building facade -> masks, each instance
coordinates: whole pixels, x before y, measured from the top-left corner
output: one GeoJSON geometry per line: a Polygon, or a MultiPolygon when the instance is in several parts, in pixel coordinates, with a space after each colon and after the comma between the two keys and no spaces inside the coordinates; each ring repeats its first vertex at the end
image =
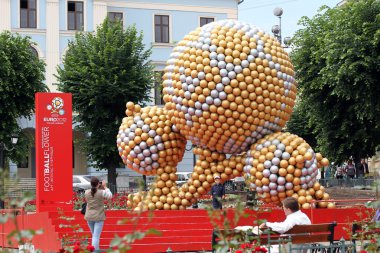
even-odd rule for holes
{"type": "MultiPolygon", "coordinates": [[[[6,30],[25,36],[29,36],[34,43],[31,48],[46,64],[46,83],[52,92],[57,91],[55,74],[57,66],[61,64],[68,47],[69,41],[73,39],[77,31],[93,32],[96,28],[107,16],[112,20],[118,19],[122,21],[124,26],[135,25],[138,31],[143,31],[146,47],[152,46],[152,53],[151,58],[158,76],[161,76],[167,60],[176,43],[182,39],[186,34],[197,27],[217,20],[238,18],[238,0],[184,0],[180,1],[170,0],[153,0],[141,1],[119,0],[0,0],[0,32],[6,30]]],[[[32,148],[26,158],[26,163],[12,166],[11,171],[22,177],[35,177],[34,147],[32,148]]],[[[74,160],[73,164],[74,174],[85,174],[89,172],[86,157],[73,143],[74,160]]],[[[191,170],[193,163],[193,154],[189,151],[185,155],[184,160],[179,167],[179,171],[191,170]]],[[[34,138],[34,120],[20,119],[20,123],[24,129],[24,131],[34,138]]],[[[158,81],[152,91],[152,104],[163,104],[158,81]]],[[[74,139],[83,138],[83,134],[74,131],[73,135],[74,139]]]]}

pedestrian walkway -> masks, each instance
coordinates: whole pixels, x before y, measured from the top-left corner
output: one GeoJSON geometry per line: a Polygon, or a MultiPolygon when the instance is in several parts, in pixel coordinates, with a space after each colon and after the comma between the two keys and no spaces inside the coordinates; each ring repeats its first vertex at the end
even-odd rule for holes
{"type": "Polygon", "coordinates": [[[328,187],[354,187],[360,189],[371,189],[372,187],[376,187],[376,180],[378,179],[372,178],[353,178],[355,179],[346,178],[340,179],[332,178],[330,179],[319,179],[319,181],[323,186],[328,187]]]}

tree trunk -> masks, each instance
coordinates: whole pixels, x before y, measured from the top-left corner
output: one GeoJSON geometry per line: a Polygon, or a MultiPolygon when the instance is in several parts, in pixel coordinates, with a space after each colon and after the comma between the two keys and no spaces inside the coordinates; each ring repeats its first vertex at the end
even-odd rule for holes
{"type": "Polygon", "coordinates": [[[110,189],[113,194],[117,193],[117,184],[116,179],[117,175],[116,171],[116,167],[111,165],[107,168],[108,172],[108,177],[107,177],[109,185],[110,185],[110,189]]]}

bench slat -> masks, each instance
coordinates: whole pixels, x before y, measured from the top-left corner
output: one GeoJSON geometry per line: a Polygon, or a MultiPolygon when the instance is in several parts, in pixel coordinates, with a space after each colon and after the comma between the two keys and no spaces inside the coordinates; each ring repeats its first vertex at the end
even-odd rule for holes
{"type": "Polygon", "coordinates": [[[328,232],[332,223],[325,223],[323,224],[304,225],[298,225],[286,232],[286,234],[290,234],[307,233],[311,233],[324,232],[328,232]]]}
{"type": "MultiPolygon", "coordinates": [[[[285,241],[290,239],[293,244],[299,244],[317,242],[330,242],[329,238],[330,234],[329,233],[325,233],[315,234],[303,233],[305,234],[296,234],[290,235],[292,234],[280,235],[275,235],[277,234],[270,235],[270,240],[273,241],[285,240],[285,241]]],[[[260,239],[261,243],[267,244],[269,239],[268,236],[260,236],[260,239]]]]}
{"type": "Polygon", "coordinates": [[[296,235],[291,237],[291,240],[293,244],[300,244],[316,242],[329,242],[329,235],[327,234],[313,234],[309,235],[296,235]]]}

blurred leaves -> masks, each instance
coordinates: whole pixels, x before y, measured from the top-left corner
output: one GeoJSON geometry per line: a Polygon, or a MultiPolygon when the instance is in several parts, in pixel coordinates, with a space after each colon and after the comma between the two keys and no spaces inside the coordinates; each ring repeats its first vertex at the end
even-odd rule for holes
{"type": "MultiPolygon", "coordinates": [[[[21,213],[25,211],[23,209],[27,202],[34,198],[34,193],[22,191],[19,197],[10,197],[10,192],[8,187],[3,188],[3,186],[9,184],[8,179],[8,172],[4,170],[0,170],[0,178],[2,179],[0,191],[0,199],[5,200],[5,209],[0,216],[0,225],[6,224],[6,227],[12,225],[10,226],[15,228],[3,238],[6,238],[8,245],[12,245],[16,246],[25,245],[29,243],[33,240],[34,236],[43,234],[43,230],[23,229],[25,224],[19,224],[23,219],[18,218],[21,213]]],[[[10,252],[10,250],[4,249],[1,246],[0,252],[10,252]]],[[[19,181],[14,180],[10,183],[17,185],[19,181]]]]}

